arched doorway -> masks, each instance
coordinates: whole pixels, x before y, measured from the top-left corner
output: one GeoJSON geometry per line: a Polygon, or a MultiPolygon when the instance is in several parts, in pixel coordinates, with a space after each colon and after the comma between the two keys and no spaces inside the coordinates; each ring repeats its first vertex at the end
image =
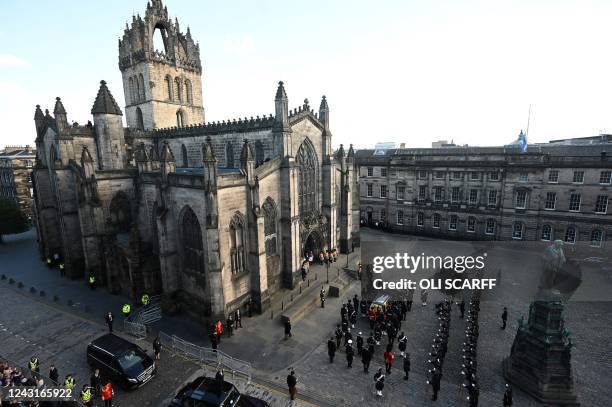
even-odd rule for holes
{"type": "Polygon", "coordinates": [[[324,249],[324,241],[321,235],[316,231],[311,231],[307,237],[304,244],[303,249],[303,253],[304,257],[307,257],[307,254],[311,251],[314,253],[315,257],[324,249]]]}

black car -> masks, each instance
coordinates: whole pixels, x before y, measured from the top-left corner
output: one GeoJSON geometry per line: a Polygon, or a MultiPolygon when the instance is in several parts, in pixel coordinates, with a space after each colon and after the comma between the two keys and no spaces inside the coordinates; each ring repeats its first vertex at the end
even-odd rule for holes
{"type": "Polygon", "coordinates": [[[170,404],[170,407],[269,407],[268,403],[262,400],[256,398],[241,394],[232,383],[224,381],[221,383],[213,378],[199,377],[181,389],[170,404]]]}
{"type": "Polygon", "coordinates": [[[133,389],[141,386],[150,380],[156,373],[156,366],[152,358],[139,346],[111,333],[100,337],[89,344],[87,348],[87,362],[94,368],[100,369],[101,375],[126,389],[133,389]]]}

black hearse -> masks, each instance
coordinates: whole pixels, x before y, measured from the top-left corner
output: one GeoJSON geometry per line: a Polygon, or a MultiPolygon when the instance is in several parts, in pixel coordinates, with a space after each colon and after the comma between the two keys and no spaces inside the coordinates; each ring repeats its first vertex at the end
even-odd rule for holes
{"type": "Polygon", "coordinates": [[[232,383],[225,381],[221,383],[212,378],[201,376],[192,381],[182,388],[171,402],[169,407],[266,407],[270,407],[268,403],[263,400],[253,397],[241,394],[232,383]]]}
{"type": "Polygon", "coordinates": [[[141,386],[150,380],[156,373],[156,367],[152,358],[139,346],[111,333],[98,337],[87,346],[87,361],[91,367],[100,369],[101,375],[109,379],[114,383],[119,385],[127,390],[136,388],[141,386]]]}

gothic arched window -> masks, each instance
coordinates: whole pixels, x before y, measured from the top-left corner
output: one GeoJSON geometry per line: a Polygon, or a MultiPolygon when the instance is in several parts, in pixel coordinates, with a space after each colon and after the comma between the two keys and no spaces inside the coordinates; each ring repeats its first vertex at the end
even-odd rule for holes
{"type": "Polygon", "coordinates": [[[144,101],[145,99],[145,90],[144,79],[142,74],[139,74],[138,83],[139,81],[139,97],[141,101],[144,101]]]}
{"type": "Polygon", "coordinates": [[[300,215],[305,215],[313,213],[317,210],[317,168],[318,164],[315,149],[307,138],[302,144],[298,150],[297,157],[297,161],[299,168],[298,178],[299,200],[299,205],[300,215]]]}
{"type": "Polygon", "coordinates": [[[144,124],[142,111],[139,106],[136,110],[136,125],[137,129],[142,130],[144,130],[144,124]]]}
{"type": "Polygon", "coordinates": [[[229,141],[226,145],[225,153],[226,157],[226,168],[234,168],[234,153],[232,144],[229,141]]]}
{"type": "Polygon", "coordinates": [[[172,80],[170,76],[166,74],[165,81],[167,97],[168,100],[173,100],[172,80]]]}
{"type": "Polygon", "coordinates": [[[188,104],[192,104],[193,102],[192,85],[190,80],[186,78],[185,83],[185,88],[186,100],[188,104]]]}
{"type": "Polygon", "coordinates": [[[128,87],[129,87],[128,93],[129,95],[129,99],[130,103],[134,103],[136,102],[135,93],[135,88],[134,81],[133,77],[130,77],[128,83],[129,83],[128,87]]]}
{"type": "Polygon", "coordinates": [[[183,266],[185,271],[189,272],[200,273],[204,273],[204,258],[202,236],[200,225],[196,215],[190,207],[186,206],[183,210],[180,226],[180,236],[183,258],[183,266]]]}
{"type": "Polygon", "coordinates": [[[182,167],[189,167],[188,163],[188,159],[187,150],[184,144],[181,146],[182,158],[182,167]]]}
{"type": "Polygon", "coordinates": [[[184,119],[184,115],[182,111],[180,110],[178,110],[176,114],[177,122],[177,127],[183,127],[185,124],[184,119]]]}
{"type": "Polygon", "coordinates": [[[111,223],[117,230],[119,232],[129,232],[130,227],[132,222],[132,218],[130,200],[124,192],[120,191],[112,198],[109,207],[109,215],[111,223]]]}
{"type": "Polygon", "coordinates": [[[266,256],[272,256],[277,254],[277,213],[275,201],[268,197],[263,204],[262,207],[264,214],[264,226],[265,246],[266,256]]]}
{"type": "Polygon", "coordinates": [[[135,89],[134,98],[134,102],[138,102],[140,99],[141,90],[140,87],[140,83],[137,76],[134,77],[135,89]]]}
{"type": "Polygon", "coordinates": [[[175,100],[181,102],[182,100],[182,89],[181,82],[180,78],[176,77],[175,80],[174,87],[175,85],[175,100]]]}
{"type": "Polygon", "coordinates": [[[245,229],[244,217],[238,212],[236,212],[231,221],[229,230],[230,238],[230,254],[231,270],[234,274],[242,272],[247,270],[246,264],[245,249],[244,245],[245,241],[244,237],[245,229]]]}
{"type": "Polygon", "coordinates": [[[264,148],[263,143],[259,140],[258,139],[255,143],[255,159],[256,165],[261,165],[264,161],[264,148]]]}

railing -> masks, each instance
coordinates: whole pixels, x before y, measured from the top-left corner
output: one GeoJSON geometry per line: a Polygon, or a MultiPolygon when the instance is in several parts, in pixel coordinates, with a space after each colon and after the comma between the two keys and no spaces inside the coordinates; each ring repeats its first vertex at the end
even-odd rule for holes
{"type": "Polygon", "coordinates": [[[159,337],[162,345],[176,353],[180,354],[199,363],[209,365],[217,368],[221,368],[232,373],[232,378],[239,377],[246,379],[247,383],[250,383],[252,376],[252,367],[250,362],[245,361],[232,357],[225,353],[219,350],[214,350],[210,348],[202,347],[186,341],[174,335],[170,335],[160,332],[159,337]]]}
{"type": "Polygon", "coordinates": [[[142,323],[138,320],[131,320],[131,318],[126,318],[124,321],[124,332],[138,339],[145,339],[147,335],[146,325],[142,323]]]}

